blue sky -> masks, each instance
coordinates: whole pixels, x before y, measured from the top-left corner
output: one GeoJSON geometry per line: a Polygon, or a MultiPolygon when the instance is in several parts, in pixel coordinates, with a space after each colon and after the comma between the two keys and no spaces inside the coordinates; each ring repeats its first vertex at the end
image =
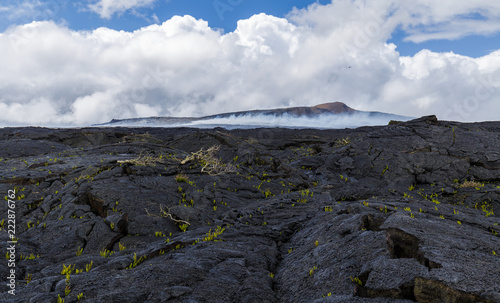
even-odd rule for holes
{"type": "Polygon", "coordinates": [[[412,56],[423,49],[427,49],[436,52],[454,52],[454,53],[475,58],[484,56],[496,50],[500,49],[500,34],[488,35],[489,36],[477,35],[473,35],[454,40],[443,39],[437,40],[432,40],[419,43],[415,43],[410,41],[404,41],[405,33],[403,32],[394,32],[392,39],[387,41],[397,45],[397,51],[403,56],[412,56]]]}
{"type": "Polygon", "coordinates": [[[500,1],[482,0],[329,0],[314,1],[214,0],[3,0],[0,4],[0,113],[0,126],[27,125],[88,125],[116,119],[151,116],[201,116],[233,111],[298,106],[311,106],[328,102],[341,101],[358,110],[389,112],[412,117],[435,114],[441,119],[463,121],[497,120],[500,109],[500,1]]]}
{"type": "MultiPolygon", "coordinates": [[[[91,0],[81,1],[57,0],[31,0],[27,1],[7,0],[0,6],[18,8],[21,12],[24,5],[32,5],[36,11],[12,16],[10,12],[5,12],[5,17],[0,19],[0,31],[5,31],[9,26],[27,23],[32,21],[51,20],[61,23],[74,30],[91,30],[101,27],[105,27],[117,30],[132,31],[156,23],[161,23],[171,18],[175,15],[190,15],[197,19],[202,19],[208,21],[209,26],[216,29],[222,29],[227,33],[235,30],[238,20],[250,18],[254,14],[264,13],[282,18],[286,17],[293,8],[305,8],[313,3],[328,4],[332,1],[325,0],[289,0],[285,1],[247,0],[144,0],[152,3],[147,5],[135,7],[124,11],[118,11],[109,18],[104,18],[96,12],[89,9],[89,5],[96,2],[91,0]]],[[[408,33],[399,28],[388,41],[397,45],[397,51],[404,56],[412,56],[425,48],[437,52],[451,52],[472,57],[481,57],[500,48],[500,32],[486,35],[469,35],[456,39],[439,39],[416,43],[404,40],[408,33]]],[[[482,19],[482,15],[473,15],[472,19],[482,19]]],[[[0,17],[3,13],[0,9],[0,17]]]]}
{"type": "MultiPolygon", "coordinates": [[[[280,17],[285,17],[287,13],[291,11],[293,7],[303,8],[317,1],[305,0],[271,1],[259,0],[208,0],[161,0],[153,1],[148,5],[127,10],[123,12],[119,11],[113,14],[112,18],[102,18],[95,12],[89,10],[88,5],[97,1],[41,0],[39,1],[25,1],[38,4],[41,11],[49,10],[50,14],[41,12],[23,15],[10,19],[8,15],[0,21],[1,26],[0,30],[5,30],[9,25],[26,23],[35,20],[47,20],[64,21],[70,29],[81,30],[88,30],[100,27],[106,27],[118,30],[132,31],[156,22],[152,15],[158,16],[159,23],[165,21],[176,15],[190,15],[197,19],[202,19],[208,21],[211,28],[222,28],[226,32],[234,31],[238,20],[248,18],[255,14],[264,13],[280,17]]],[[[8,0],[0,6],[6,7],[10,6],[22,9],[23,1],[13,0],[8,0]]],[[[316,2],[326,4],[330,2],[323,0],[316,2]]]]}

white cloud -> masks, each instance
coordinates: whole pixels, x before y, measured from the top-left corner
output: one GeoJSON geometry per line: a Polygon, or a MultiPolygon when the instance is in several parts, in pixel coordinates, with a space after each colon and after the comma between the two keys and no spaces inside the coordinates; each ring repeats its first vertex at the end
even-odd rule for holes
{"type": "Polygon", "coordinates": [[[154,13],[151,17],[151,18],[153,21],[153,23],[159,24],[160,22],[160,21],[157,15],[155,14],[154,13]]]}
{"type": "Polygon", "coordinates": [[[390,35],[395,28],[399,26],[407,33],[406,41],[410,41],[418,43],[436,39],[457,39],[471,34],[484,35],[500,32],[500,2],[487,0],[470,1],[466,0],[445,0],[441,1],[425,0],[380,0],[364,1],[335,0],[330,4],[324,6],[317,4],[312,5],[305,9],[299,10],[295,9],[288,15],[295,23],[313,25],[323,31],[330,32],[332,28],[338,28],[345,25],[368,32],[367,23],[377,23],[381,27],[386,30],[385,34],[390,35]]]}
{"type": "Polygon", "coordinates": [[[428,31],[420,29],[416,30],[409,30],[409,35],[403,40],[419,43],[431,40],[455,40],[471,35],[489,35],[494,34],[500,31],[500,21],[496,20],[495,21],[491,20],[486,22],[482,20],[456,20],[451,23],[441,25],[433,26],[432,31],[428,31]]]}
{"type": "MultiPolygon", "coordinates": [[[[411,57],[400,56],[395,45],[386,43],[394,29],[400,26],[426,26],[426,31],[437,22],[452,23],[453,16],[440,4],[428,3],[429,9],[436,16],[424,17],[420,7],[411,15],[411,2],[403,2],[403,7],[387,1],[355,1],[339,0],[327,6],[313,5],[306,10],[295,10],[285,19],[262,14],[239,21],[236,31],[225,34],[210,28],[207,22],[187,16],[177,16],[159,25],[152,25],[133,32],[118,31],[102,28],[86,32],[76,32],[50,22],[36,22],[11,28],[0,36],[0,101],[0,125],[26,124],[55,125],[67,124],[85,125],[117,119],[144,116],[199,116],[241,110],[320,104],[325,102],[342,101],[357,109],[383,111],[409,116],[437,114],[439,118],[466,121],[498,119],[500,104],[500,50],[479,58],[472,58],[451,53],[437,53],[425,50],[411,57]]],[[[488,14],[495,15],[493,4],[487,4],[488,14]]],[[[472,8],[464,2],[457,1],[457,6],[472,8]]],[[[456,13],[461,14],[464,9],[457,9],[456,13]]]]}
{"type": "Polygon", "coordinates": [[[92,11],[100,15],[101,18],[109,19],[115,14],[120,14],[126,11],[131,10],[138,8],[151,6],[157,0],[99,0],[98,2],[94,3],[88,5],[88,8],[92,11]]]}
{"type": "Polygon", "coordinates": [[[424,0],[420,1],[410,1],[404,2],[399,9],[399,19],[404,28],[407,29],[409,34],[406,40],[418,43],[429,40],[444,39],[458,39],[470,35],[487,35],[500,31],[500,3],[496,1],[481,0],[475,1],[457,0],[439,1],[424,0]]]}
{"type": "Polygon", "coordinates": [[[4,0],[0,8],[0,22],[7,25],[13,22],[16,23],[23,23],[30,22],[34,20],[48,20],[55,17],[61,9],[62,7],[66,5],[67,0],[50,1],[32,0],[22,0],[18,1],[12,0],[4,0]],[[9,23],[5,22],[9,20],[9,23]]]}

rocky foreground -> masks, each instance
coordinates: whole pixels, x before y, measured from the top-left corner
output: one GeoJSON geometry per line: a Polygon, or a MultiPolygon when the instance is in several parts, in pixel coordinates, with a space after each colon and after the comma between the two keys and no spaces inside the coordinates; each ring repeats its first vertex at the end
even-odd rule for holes
{"type": "Polygon", "coordinates": [[[7,254],[9,245],[8,206],[15,204],[15,253],[0,260],[1,286],[0,302],[202,302],[500,302],[500,122],[467,124],[439,121],[432,116],[387,126],[340,130],[293,130],[289,129],[213,130],[150,128],[96,128],[74,129],[8,128],[0,129],[0,191],[7,198],[1,209],[1,255],[7,254]],[[16,283],[14,296],[8,278],[11,263],[15,264],[16,283]],[[15,197],[9,197],[9,191],[15,191],[15,197]]]}

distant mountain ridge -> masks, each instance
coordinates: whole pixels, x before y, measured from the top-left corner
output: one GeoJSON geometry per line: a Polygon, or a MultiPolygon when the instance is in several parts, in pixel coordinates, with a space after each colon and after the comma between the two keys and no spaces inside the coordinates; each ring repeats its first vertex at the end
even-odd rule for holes
{"type": "Polygon", "coordinates": [[[254,115],[273,115],[280,116],[286,114],[296,116],[298,117],[307,116],[311,117],[312,116],[324,114],[352,114],[358,111],[351,108],[345,104],[341,102],[334,102],[330,103],[326,103],[310,107],[294,107],[273,109],[263,110],[258,110],[242,111],[219,114],[208,116],[203,118],[219,118],[231,116],[254,115]]]}
{"type": "Polygon", "coordinates": [[[121,125],[136,124],[155,125],[159,126],[163,125],[168,126],[189,124],[195,122],[202,122],[216,119],[239,118],[244,117],[267,116],[282,117],[284,116],[302,118],[313,118],[328,115],[350,116],[358,114],[362,114],[369,118],[384,118],[390,120],[407,120],[412,118],[403,116],[380,112],[367,112],[354,109],[341,102],[331,102],[308,107],[307,106],[257,110],[252,110],[232,112],[218,114],[200,117],[150,117],[122,119],[114,119],[109,122],[95,125],[97,126],[108,126],[121,125]]]}

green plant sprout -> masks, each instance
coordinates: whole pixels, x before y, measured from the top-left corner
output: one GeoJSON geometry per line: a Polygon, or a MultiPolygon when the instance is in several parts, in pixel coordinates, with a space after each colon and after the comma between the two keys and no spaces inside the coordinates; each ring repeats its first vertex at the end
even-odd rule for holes
{"type": "Polygon", "coordinates": [[[225,230],[226,229],[219,226],[212,232],[212,229],[210,229],[208,233],[207,232],[206,237],[203,238],[202,241],[216,241],[217,236],[221,235],[225,230]]]}
{"type": "Polygon", "coordinates": [[[133,261],[127,268],[127,269],[131,269],[134,268],[143,262],[146,258],[146,256],[143,256],[138,259],[137,260],[137,256],[135,252],[134,254],[133,261]]]}
{"type": "Polygon", "coordinates": [[[100,251],[100,256],[106,258],[107,258],[112,254],[115,252],[108,250],[102,250],[104,251],[100,251]]]}
{"type": "Polygon", "coordinates": [[[88,272],[92,269],[93,263],[93,261],[90,262],[92,263],[86,264],[85,268],[86,270],[86,272],[88,272]]]}
{"type": "Polygon", "coordinates": [[[389,168],[387,164],[386,166],[383,170],[381,174],[381,176],[383,176],[389,168]]]}
{"type": "Polygon", "coordinates": [[[189,225],[187,224],[180,224],[179,227],[181,231],[185,232],[187,229],[189,225]]]}
{"type": "Polygon", "coordinates": [[[67,266],[66,267],[64,263],[63,266],[63,270],[61,271],[61,275],[70,275],[75,268],[76,264],[73,264],[73,266],[70,264],[67,266]]]}
{"type": "Polygon", "coordinates": [[[358,277],[354,277],[353,279],[352,275],[350,278],[352,282],[357,284],[361,286],[362,286],[362,282],[358,277]]]}
{"type": "Polygon", "coordinates": [[[181,183],[188,183],[188,177],[184,174],[177,174],[175,178],[176,182],[181,183]]]}

